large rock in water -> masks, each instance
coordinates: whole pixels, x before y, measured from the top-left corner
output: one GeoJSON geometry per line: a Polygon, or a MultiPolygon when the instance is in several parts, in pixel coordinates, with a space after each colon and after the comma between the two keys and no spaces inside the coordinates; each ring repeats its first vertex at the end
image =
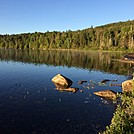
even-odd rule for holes
{"type": "Polygon", "coordinates": [[[123,82],[122,83],[122,90],[125,92],[131,92],[134,88],[134,80],[127,80],[123,82]]]}
{"type": "Polygon", "coordinates": [[[64,89],[70,87],[71,86],[73,82],[68,78],[60,74],[56,75],[56,76],[52,78],[52,82],[57,85],[62,86],[60,87],[64,89]]]}
{"type": "Polygon", "coordinates": [[[114,91],[110,90],[102,90],[104,91],[94,92],[95,95],[109,99],[113,100],[117,98],[117,95],[114,91]]]}

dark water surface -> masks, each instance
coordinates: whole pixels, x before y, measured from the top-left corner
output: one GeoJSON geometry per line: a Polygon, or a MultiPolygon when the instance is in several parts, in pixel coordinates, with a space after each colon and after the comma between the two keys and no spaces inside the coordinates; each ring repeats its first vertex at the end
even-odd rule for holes
{"type": "Polygon", "coordinates": [[[114,53],[91,51],[53,51],[11,50],[0,50],[0,133],[3,134],[95,134],[101,131],[105,130],[106,125],[109,125],[114,112],[117,105],[111,102],[98,97],[93,94],[93,92],[108,89],[119,92],[121,91],[121,87],[115,86],[111,86],[111,84],[119,84],[123,81],[127,79],[127,75],[128,75],[133,71],[131,64],[118,63],[113,60],[114,59],[120,58],[122,54],[114,53]],[[76,87],[80,89],[76,93],[66,92],[61,92],[55,89],[55,85],[50,80],[59,73],[60,73],[69,78],[73,81],[72,87],[76,87]],[[100,85],[100,81],[105,79],[109,79],[112,80],[103,85],[100,85]],[[87,80],[87,82],[80,85],[78,83],[79,80],[87,80]],[[112,82],[115,80],[116,78],[117,82],[112,82]],[[83,89],[83,93],[79,92],[83,89]]]}

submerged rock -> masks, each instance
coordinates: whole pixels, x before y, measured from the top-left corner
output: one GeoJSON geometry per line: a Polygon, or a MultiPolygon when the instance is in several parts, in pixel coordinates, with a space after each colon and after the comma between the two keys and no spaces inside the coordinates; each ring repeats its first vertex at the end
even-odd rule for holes
{"type": "Polygon", "coordinates": [[[70,87],[71,88],[64,89],[64,91],[71,92],[75,93],[76,92],[80,89],[76,88],[70,87]]]}
{"type": "Polygon", "coordinates": [[[85,80],[82,80],[78,81],[78,84],[82,84],[88,82],[85,80]]]}
{"type": "Polygon", "coordinates": [[[80,89],[72,87],[66,88],[63,87],[63,86],[56,84],[55,85],[57,90],[63,92],[63,91],[76,93],[76,92],[80,89]]]}
{"type": "Polygon", "coordinates": [[[113,100],[117,98],[117,95],[114,91],[110,90],[102,90],[104,91],[94,92],[95,95],[109,99],[113,100]]]}
{"type": "Polygon", "coordinates": [[[83,93],[83,90],[80,90],[81,93],[83,93]]]}
{"type": "Polygon", "coordinates": [[[134,80],[127,80],[123,82],[122,83],[122,90],[125,92],[131,92],[134,88],[134,80]]]}
{"type": "Polygon", "coordinates": [[[101,81],[101,83],[105,83],[111,80],[107,79],[105,79],[101,81]]]}
{"type": "Polygon", "coordinates": [[[60,74],[56,75],[56,76],[52,78],[52,82],[55,84],[57,84],[57,85],[62,87],[63,88],[67,88],[71,86],[73,82],[68,78],[60,74]]]}

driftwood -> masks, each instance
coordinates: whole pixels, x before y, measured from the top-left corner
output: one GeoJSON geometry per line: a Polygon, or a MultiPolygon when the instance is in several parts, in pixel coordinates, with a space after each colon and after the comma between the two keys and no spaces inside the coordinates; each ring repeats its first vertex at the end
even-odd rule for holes
{"type": "Polygon", "coordinates": [[[130,53],[126,55],[124,55],[124,58],[127,60],[134,60],[134,53],[130,53]]]}
{"type": "Polygon", "coordinates": [[[114,59],[112,60],[117,61],[125,63],[129,63],[134,64],[134,53],[131,53],[124,55],[122,59],[114,59]]]}
{"type": "Polygon", "coordinates": [[[117,59],[117,61],[125,63],[129,63],[134,64],[134,61],[132,60],[119,59],[118,61],[117,59]]]}
{"type": "Polygon", "coordinates": [[[122,59],[116,59],[115,61],[123,62],[126,63],[130,63],[134,64],[134,53],[131,53],[124,55],[122,59]]]}

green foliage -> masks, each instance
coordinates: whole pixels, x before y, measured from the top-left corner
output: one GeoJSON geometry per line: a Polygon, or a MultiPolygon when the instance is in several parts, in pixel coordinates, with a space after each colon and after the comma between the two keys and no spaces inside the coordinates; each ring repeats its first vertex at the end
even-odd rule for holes
{"type": "Polygon", "coordinates": [[[10,35],[0,35],[0,48],[7,48],[26,49],[88,49],[115,50],[129,50],[133,51],[134,49],[134,20],[130,21],[115,23],[102,26],[93,28],[93,27],[87,29],[75,31],[71,31],[71,30],[64,32],[56,32],[58,31],[42,33],[39,32],[22,34],[10,35]]]}
{"type": "Polygon", "coordinates": [[[134,121],[134,118],[130,117],[130,116],[125,110],[120,107],[122,106],[118,106],[117,110],[116,111],[112,120],[112,122],[110,126],[108,127],[107,128],[106,132],[103,133],[106,134],[133,134],[134,130],[134,123],[133,125],[134,121]]]}
{"type": "Polygon", "coordinates": [[[133,91],[129,93],[123,93],[122,95],[118,95],[121,97],[121,105],[118,105],[118,106],[115,113],[114,114],[113,119],[112,117],[111,125],[106,127],[106,132],[105,130],[104,134],[133,134],[134,132],[134,101],[133,103],[134,99],[134,93],[133,95],[134,88],[133,91]]]}

